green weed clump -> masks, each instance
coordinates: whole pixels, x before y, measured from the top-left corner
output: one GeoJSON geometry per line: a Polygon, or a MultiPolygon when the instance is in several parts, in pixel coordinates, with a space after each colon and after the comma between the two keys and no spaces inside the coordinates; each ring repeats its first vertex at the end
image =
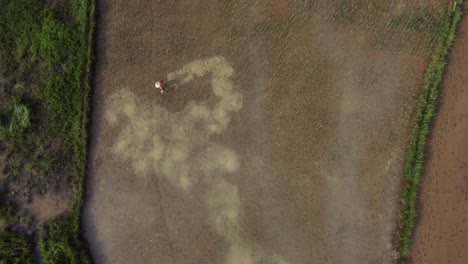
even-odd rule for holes
{"type": "Polygon", "coordinates": [[[22,104],[16,103],[9,109],[3,113],[0,113],[0,131],[10,136],[18,136],[22,133],[24,129],[28,128],[31,125],[30,120],[30,115],[28,107],[22,104]]]}
{"type": "Polygon", "coordinates": [[[462,8],[463,0],[457,0],[454,5],[444,16],[437,32],[437,44],[433,51],[431,61],[424,75],[423,88],[423,92],[420,97],[419,108],[416,123],[414,130],[414,138],[408,147],[403,179],[403,185],[400,192],[400,202],[401,200],[399,235],[398,254],[400,263],[405,263],[405,258],[408,254],[417,214],[417,202],[424,162],[424,156],[427,138],[431,128],[431,122],[436,110],[439,88],[442,82],[445,71],[447,56],[455,38],[458,24],[462,15],[462,8]]]}
{"type": "Polygon", "coordinates": [[[0,230],[0,264],[26,264],[35,263],[32,254],[33,247],[30,239],[17,235],[5,230],[0,230]]]}
{"type": "Polygon", "coordinates": [[[39,246],[43,263],[61,263],[74,264],[89,263],[88,256],[86,255],[86,251],[81,250],[82,244],[74,232],[80,231],[75,229],[76,227],[73,222],[73,216],[67,216],[58,218],[43,225],[41,229],[41,239],[39,243],[39,246]]]}
{"type": "Polygon", "coordinates": [[[0,220],[7,221],[5,222],[10,222],[16,219],[16,213],[17,209],[15,204],[12,202],[7,200],[5,193],[7,191],[0,188],[0,220]]]}

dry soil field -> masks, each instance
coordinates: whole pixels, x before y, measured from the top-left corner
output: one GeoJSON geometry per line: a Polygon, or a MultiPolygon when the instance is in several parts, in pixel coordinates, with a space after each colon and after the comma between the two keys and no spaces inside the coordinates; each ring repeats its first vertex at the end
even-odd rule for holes
{"type": "Polygon", "coordinates": [[[261,1],[169,0],[147,1],[117,1],[101,0],[99,5],[98,48],[87,206],[85,212],[85,224],[93,255],[98,263],[365,263],[391,263],[393,233],[396,221],[399,186],[406,147],[425,68],[428,62],[431,31],[429,26],[446,6],[446,1],[261,1]],[[161,78],[169,80],[169,92],[162,97],[154,87],[154,82],[161,78]]]}
{"type": "MultiPolygon", "coordinates": [[[[445,80],[441,92],[440,108],[434,126],[431,138],[429,142],[429,156],[423,181],[420,197],[420,219],[416,229],[411,255],[414,263],[434,264],[443,263],[465,263],[468,259],[468,135],[468,49],[468,19],[466,15],[461,21],[457,39],[452,50],[445,80]]],[[[468,5],[465,1],[464,9],[468,11],[468,5]]]]}

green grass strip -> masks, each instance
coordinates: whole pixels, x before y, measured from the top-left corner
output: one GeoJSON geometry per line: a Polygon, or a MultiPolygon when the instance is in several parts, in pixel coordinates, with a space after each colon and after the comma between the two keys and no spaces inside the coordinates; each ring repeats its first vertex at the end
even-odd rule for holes
{"type": "Polygon", "coordinates": [[[405,258],[408,254],[416,219],[418,195],[423,169],[425,149],[427,140],[431,127],[431,122],[437,107],[439,88],[441,85],[445,71],[447,56],[456,36],[457,26],[461,18],[463,12],[462,8],[463,0],[456,0],[449,11],[444,15],[441,25],[438,31],[437,44],[433,51],[431,61],[424,75],[423,87],[423,93],[420,98],[419,107],[416,123],[414,130],[414,138],[408,147],[404,172],[403,183],[400,193],[400,203],[401,201],[398,252],[399,263],[405,263],[405,258]]]}
{"type": "Polygon", "coordinates": [[[89,252],[84,242],[82,226],[80,222],[82,209],[84,201],[84,191],[86,170],[88,134],[89,98],[91,89],[92,59],[92,53],[95,24],[95,0],[81,0],[75,1],[74,14],[78,21],[82,44],[82,63],[79,68],[81,71],[76,73],[82,88],[79,108],[81,110],[70,116],[72,119],[71,135],[70,140],[73,146],[74,164],[72,173],[75,179],[74,186],[74,198],[70,215],[52,220],[42,226],[41,231],[41,239],[39,243],[43,263],[48,263],[52,264],[59,263],[82,263],[84,264],[92,262],[89,252]]]}

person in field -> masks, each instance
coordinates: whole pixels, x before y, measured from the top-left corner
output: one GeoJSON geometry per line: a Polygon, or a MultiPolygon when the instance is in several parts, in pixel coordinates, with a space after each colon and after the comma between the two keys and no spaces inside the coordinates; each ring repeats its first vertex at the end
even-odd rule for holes
{"type": "Polygon", "coordinates": [[[155,87],[158,89],[160,89],[160,93],[163,94],[165,93],[166,85],[164,81],[165,80],[159,80],[161,81],[157,81],[155,84],[155,87]]]}

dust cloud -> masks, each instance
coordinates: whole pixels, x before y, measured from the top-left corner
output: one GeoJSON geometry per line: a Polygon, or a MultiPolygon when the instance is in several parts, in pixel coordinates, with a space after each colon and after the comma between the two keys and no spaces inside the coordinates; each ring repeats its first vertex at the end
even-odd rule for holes
{"type": "MultiPolygon", "coordinates": [[[[223,132],[230,123],[231,115],[242,108],[242,95],[233,89],[232,77],[235,71],[224,58],[219,56],[202,60],[198,60],[188,63],[179,70],[168,74],[168,80],[186,89],[193,88],[187,84],[196,77],[210,76],[212,92],[220,99],[213,107],[201,102],[190,102],[181,112],[169,112],[163,107],[156,104],[147,104],[128,89],[121,89],[107,99],[105,112],[107,123],[122,128],[112,147],[112,152],[123,161],[129,163],[137,176],[150,181],[154,177],[162,177],[176,186],[183,192],[190,193],[196,183],[201,182],[209,183],[209,189],[206,194],[205,201],[208,214],[206,218],[210,227],[230,245],[225,257],[227,264],[242,263],[247,264],[256,262],[256,258],[264,259],[267,255],[243,239],[240,234],[239,216],[241,208],[241,203],[237,187],[226,180],[227,175],[238,172],[240,163],[236,153],[228,147],[212,142],[210,136],[223,132]]],[[[287,263],[282,257],[275,255],[270,263],[287,263]]]]}

